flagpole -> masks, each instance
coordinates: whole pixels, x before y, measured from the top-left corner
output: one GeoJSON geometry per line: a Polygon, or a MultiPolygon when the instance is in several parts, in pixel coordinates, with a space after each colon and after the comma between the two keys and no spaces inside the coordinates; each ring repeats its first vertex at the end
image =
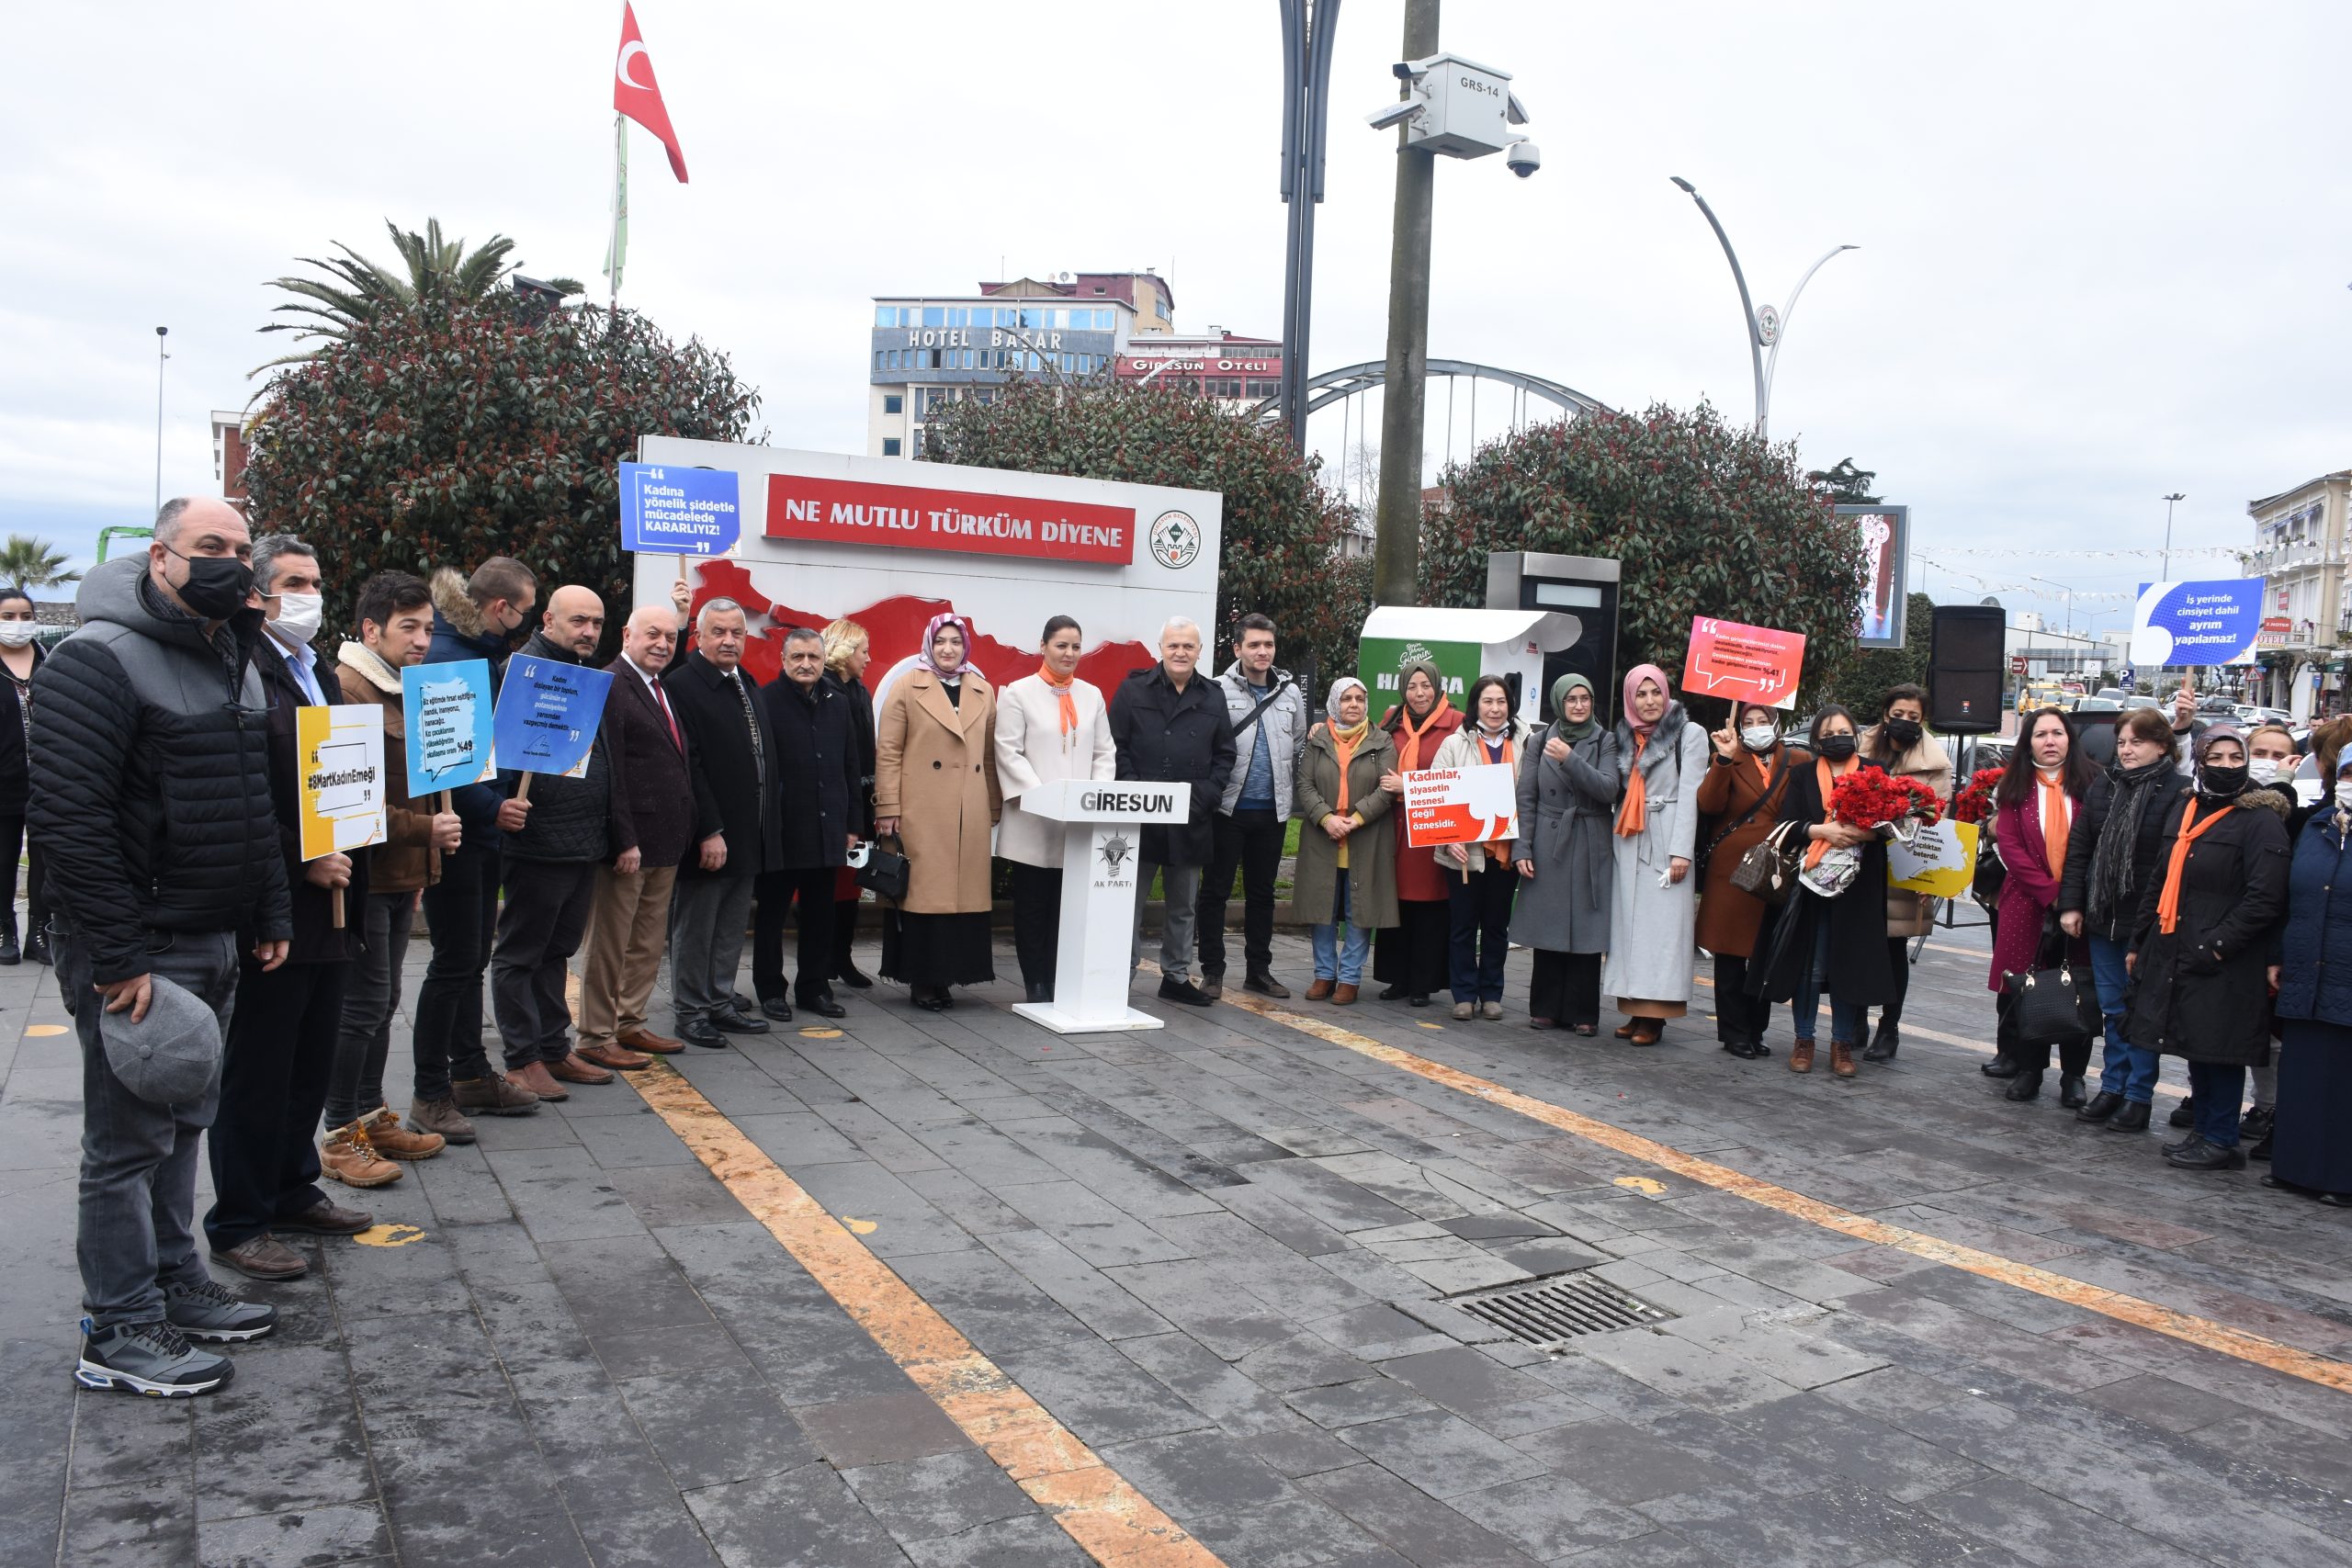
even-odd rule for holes
{"type": "Polygon", "coordinates": [[[608,313],[616,314],[622,260],[620,249],[626,195],[626,117],[616,112],[615,169],[608,243],[608,274],[609,279],[608,313]]]}

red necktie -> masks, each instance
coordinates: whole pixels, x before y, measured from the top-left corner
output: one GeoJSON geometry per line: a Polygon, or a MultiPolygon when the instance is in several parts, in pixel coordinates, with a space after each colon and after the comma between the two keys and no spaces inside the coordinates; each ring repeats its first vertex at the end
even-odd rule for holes
{"type": "Polygon", "coordinates": [[[684,747],[682,735],[673,715],[666,701],[666,696],[657,677],[650,682],[670,728],[674,746],[683,754],[684,747]]]}

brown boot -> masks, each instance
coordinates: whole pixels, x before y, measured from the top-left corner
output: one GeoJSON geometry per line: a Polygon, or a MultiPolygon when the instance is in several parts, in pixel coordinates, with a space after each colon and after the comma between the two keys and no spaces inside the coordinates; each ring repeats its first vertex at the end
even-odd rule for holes
{"type": "Polygon", "coordinates": [[[615,1043],[594,1045],[581,1048],[575,1055],[577,1059],[617,1072],[640,1070],[650,1065],[651,1057],[615,1043]]]}
{"type": "Polygon", "coordinates": [[[1318,1001],[1329,999],[1335,988],[1335,981],[1318,976],[1309,986],[1305,994],[1306,999],[1318,1001]]]}
{"type": "Polygon", "coordinates": [[[481,1078],[452,1080],[452,1099],[458,1111],[476,1111],[493,1115],[510,1116],[533,1113],[541,1098],[526,1084],[494,1073],[481,1078]]]}
{"type": "Polygon", "coordinates": [[[453,1099],[414,1100],[407,1119],[409,1125],[417,1132],[439,1134],[446,1144],[471,1145],[478,1140],[473,1123],[459,1111],[453,1099]]]}
{"type": "Polygon", "coordinates": [[[380,1107],[377,1112],[363,1121],[362,1124],[375,1151],[386,1158],[405,1161],[429,1158],[440,1153],[447,1141],[437,1134],[426,1131],[413,1131],[403,1127],[400,1119],[386,1107],[380,1107]]]}
{"type": "Polygon", "coordinates": [[[355,1122],[332,1133],[321,1150],[320,1160],[325,1174],[345,1184],[362,1189],[382,1186],[400,1179],[402,1174],[400,1167],[376,1154],[364,1123],[355,1122]]]}
{"type": "Polygon", "coordinates": [[[576,1050],[557,1061],[541,1065],[551,1079],[568,1084],[604,1085],[613,1082],[614,1073],[585,1060],[576,1050]]]}
{"type": "Polygon", "coordinates": [[[1333,987],[1331,1000],[1334,1006],[1352,1005],[1358,1000],[1360,986],[1354,984],[1340,983],[1333,987]]]}
{"type": "Polygon", "coordinates": [[[1830,1066],[1833,1075],[1843,1077],[1853,1077],[1857,1071],[1851,1043],[1833,1038],[1830,1050],[1830,1066]]]}
{"type": "Polygon", "coordinates": [[[519,1069],[512,1070],[506,1075],[509,1082],[536,1095],[539,1100],[560,1101],[568,1099],[568,1092],[551,1075],[544,1063],[535,1061],[519,1069]]]}
{"type": "Polygon", "coordinates": [[[1788,1065],[1791,1071],[1798,1073],[1809,1073],[1815,1064],[1815,1042],[1809,1038],[1799,1038],[1792,1045],[1788,1065]]]}

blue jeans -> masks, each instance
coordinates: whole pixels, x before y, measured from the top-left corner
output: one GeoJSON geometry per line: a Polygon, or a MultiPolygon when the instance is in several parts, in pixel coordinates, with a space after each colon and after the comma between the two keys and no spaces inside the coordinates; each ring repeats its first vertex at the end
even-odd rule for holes
{"type": "Polygon", "coordinates": [[[2088,939],[2095,983],[2105,1022],[2105,1038],[2101,1092],[2117,1094],[2132,1103],[2151,1104],[2159,1071],[2159,1059],[2155,1052],[2132,1045],[2123,1040],[2124,998],[2130,983],[2125,965],[2126,945],[2094,934],[2088,939]]]}
{"type": "MultiPolygon", "coordinates": [[[[1792,1000],[1792,1022],[1796,1040],[1812,1042],[1815,1037],[1819,997],[1826,990],[1830,993],[1830,1011],[1833,1040],[1858,1044],[1868,1031],[1867,1006],[1839,1001],[1829,978],[1831,912],[1826,901],[1818,901],[1819,907],[1814,909],[1813,951],[1805,974],[1792,1000]]],[[[1800,897],[1811,898],[1813,895],[1800,893],[1800,897]]]]}
{"type": "Polygon", "coordinates": [[[2189,1062],[2188,1071],[2194,1104],[2196,1134],[2207,1143],[2222,1148],[2233,1148],[2239,1144],[2241,1106],[2245,1089],[2246,1068],[2242,1066],[2222,1066],[2189,1062]]]}
{"type": "Polygon", "coordinates": [[[1336,873],[1332,921],[1313,925],[1311,934],[1316,978],[1358,986],[1370,951],[1372,933],[1354,925],[1347,917],[1349,903],[1349,871],[1343,867],[1336,873]],[[1339,927],[1344,923],[1349,928],[1343,943],[1339,936],[1339,927]]]}

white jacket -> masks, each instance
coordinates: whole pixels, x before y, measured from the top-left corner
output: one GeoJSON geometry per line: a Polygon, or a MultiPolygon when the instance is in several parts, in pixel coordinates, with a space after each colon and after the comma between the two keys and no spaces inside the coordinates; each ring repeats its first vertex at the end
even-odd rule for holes
{"type": "Polygon", "coordinates": [[[1065,826],[1021,811],[1017,796],[1038,784],[1072,779],[1113,780],[1116,775],[1116,757],[1104,700],[1099,690],[1082,679],[1072,682],[1071,694],[1079,720],[1078,728],[1066,739],[1061,732],[1058,694],[1037,674],[1008,682],[998,690],[994,743],[1004,803],[999,827],[996,852],[1006,859],[1057,871],[1063,863],[1065,826]]]}
{"type": "MultiPolygon", "coordinates": [[[[1454,769],[1486,765],[1488,761],[1478,740],[1475,724],[1465,724],[1442,741],[1430,765],[1431,769],[1454,769]]],[[[1504,733],[1511,747],[1510,758],[1515,778],[1517,766],[1524,761],[1530,735],[1528,728],[1514,716],[1508,723],[1504,733]]],[[[1456,848],[1477,852],[1481,846],[1442,846],[1437,852],[1442,863],[1452,860],[1456,848]]],[[[1501,840],[1506,857],[1510,857],[1509,840],[1501,840]]]]}

